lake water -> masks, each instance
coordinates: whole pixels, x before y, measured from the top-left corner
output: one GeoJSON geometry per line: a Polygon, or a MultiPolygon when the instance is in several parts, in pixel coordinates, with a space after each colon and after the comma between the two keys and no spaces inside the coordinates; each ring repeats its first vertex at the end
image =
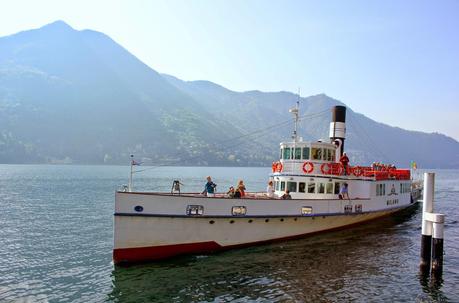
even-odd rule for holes
{"type": "MultiPolygon", "coordinates": [[[[459,170],[436,170],[436,212],[446,213],[444,271],[442,280],[422,279],[418,274],[421,216],[420,206],[414,211],[346,230],[319,235],[299,240],[205,255],[181,257],[166,261],[128,267],[113,267],[112,260],[114,191],[127,181],[129,168],[118,166],[82,166],[0,165],[0,302],[248,302],[459,302],[459,170]]],[[[136,174],[134,180],[135,189],[170,191],[173,179],[180,179],[184,186],[183,190],[202,190],[206,175],[212,175],[221,191],[236,183],[238,178],[243,178],[249,190],[264,190],[269,168],[221,168],[161,167],[136,174]]]]}

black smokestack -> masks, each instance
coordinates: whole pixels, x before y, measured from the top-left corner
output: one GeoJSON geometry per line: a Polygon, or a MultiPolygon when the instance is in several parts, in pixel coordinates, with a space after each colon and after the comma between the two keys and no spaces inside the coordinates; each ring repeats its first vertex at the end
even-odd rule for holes
{"type": "Polygon", "coordinates": [[[345,121],[346,119],[346,106],[334,106],[332,109],[332,120],[330,124],[330,136],[331,142],[337,144],[339,147],[339,156],[343,155],[344,149],[344,145],[346,129],[345,121]]]}

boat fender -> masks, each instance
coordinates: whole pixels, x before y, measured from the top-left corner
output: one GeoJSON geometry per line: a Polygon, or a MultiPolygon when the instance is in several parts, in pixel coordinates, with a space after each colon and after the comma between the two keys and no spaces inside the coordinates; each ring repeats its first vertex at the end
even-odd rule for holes
{"type": "Polygon", "coordinates": [[[304,163],[302,168],[304,173],[311,173],[314,169],[314,164],[311,162],[308,161],[304,162],[304,163]]]}

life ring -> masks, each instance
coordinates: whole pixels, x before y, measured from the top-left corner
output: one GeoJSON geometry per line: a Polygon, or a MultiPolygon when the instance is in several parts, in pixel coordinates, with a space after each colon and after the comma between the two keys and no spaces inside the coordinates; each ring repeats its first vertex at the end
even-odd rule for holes
{"type": "Polygon", "coordinates": [[[309,161],[305,162],[304,163],[302,168],[304,173],[311,173],[314,169],[314,164],[311,162],[307,162],[309,161]],[[309,166],[309,168],[306,167],[309,166]]]}
{"type": "Polygon", "coordinates": [[[341,163],[332,163],[330,164],[329,164],[331,168],[331,174],[336,175],[341,175],[343,171],[343,167],[341,163]]]}
{"type": "Polygon", "coordinates": [[[363,174],[363,170],[362,167],[358,166],[352,168],[352,173],[355,175],[353,176],[359,177],[363,174]]]}
{"type": "Polygon", "coordinates": [[[273,173],[276,172],[277,164],[278,163],[274,162],[272,164],[272,171],[273,173]]]}
{"type": "Polygon", "coordinates": [[[278,162],[276,165],[276,171],[278,172],[282,172],[283,168],[283,166],[281,162],[278,162]]]}
{"type": "Polygon", "coordinates": [[[326,175],[332,174],[331,173],[331,165],[328,163],[323,163],[320,168],[322,173],[326,175]],[[325,170],[325,167],[328,167],[328,170],[325,170]]]}

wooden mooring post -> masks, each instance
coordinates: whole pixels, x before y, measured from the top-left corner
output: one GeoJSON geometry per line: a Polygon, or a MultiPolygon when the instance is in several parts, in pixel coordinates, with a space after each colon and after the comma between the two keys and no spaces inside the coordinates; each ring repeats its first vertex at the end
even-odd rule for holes
{"type": "Polygon", "coordinates": [[[420,272],[427,275],[431,269],[432,275],[439,276],[442,274],[443,264],[443,250],[444,228],[445,215],[433,212],[434,193],[435,183],[435,173],[424,173],[424,187],[423,202],[422,225],[420,272]]]}

